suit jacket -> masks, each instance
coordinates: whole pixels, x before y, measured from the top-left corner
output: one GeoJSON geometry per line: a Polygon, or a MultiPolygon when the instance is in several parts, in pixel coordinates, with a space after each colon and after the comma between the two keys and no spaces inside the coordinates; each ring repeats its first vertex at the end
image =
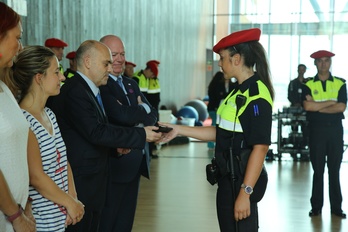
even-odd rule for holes
{"type": "MultiPolygon", "coordinates": [[[[157,113],[153,107],[149,104],[147,100],[141,92],[136,82],[128,77],[123,76],[123,82],[126,92],[126,94],[115,80],[109,77],[107,85],[101,87],[100,89],[106,114],[113,125],[132,127],[137,126],[141,123],[146,126],[153,125],[157,122],[157,113]],[[143,106],[138,105],[138,96],[141,96],[143,102],[150,106],[151,111],[148,115],[143,106]]],[[[145,177],[149,178],[149,153],[146,151],[146,167],[141,167],[142,161],[144,156],[143,151],[137,150],[131,150],[131,152],[119,158],[114,158],[110,160],[109,170],[110,172],[110,180],[120,183],[131,182],[140,171],[145,177]]]]}
{"type": "Polygon", "coordinates": [[[75,76],[62,86],[60,95],[51,99],[49,107],[55,112],[60,128],[61,132],[67,148],[67,156],[73,171],[77,191],[79,199],[85,204],[94,209],[101,210],[104,204],[106,193],[107,165],[111,149],[114,152],[118,147],[137,149],[141,151],[144,147],[146,136],[144,129],[140,128],[129,128],[117,127],[110,124],[102,109],[99,105],[96,98],[88,85],[77,72],[75,76]]]}

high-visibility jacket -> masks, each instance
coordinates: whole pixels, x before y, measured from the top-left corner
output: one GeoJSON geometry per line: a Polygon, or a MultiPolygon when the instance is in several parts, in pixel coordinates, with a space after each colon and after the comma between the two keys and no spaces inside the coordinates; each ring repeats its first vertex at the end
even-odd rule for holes
{"type": "Polygon", "coordinates": [[[149,81],[142,72],[142,70],[137,72],[132,76],[138,79],[139,81],[139,83],[138,84],[141,92],[148,92],[149,81]]]}
{"type": "Polygon", "coordinates": [[[148,94],[151,94],[160,93],[160,84],[158,78],[151,78],[147,81],[149,82],[148,87],[148,94]]]}
{"type": "Polygon", "coordinates": [[[309,87],[311,91],[313,100],[317,102],[327,101],[332,100],[336,101],[338,98],[339,91],[341,88],[345,83],[345,81],[340,78],[339,78],[332,76],[332,80],[330,77],[326,82],[326,84],[325,91],[322,86],[322,81],[318,80],[318,78],[315,78],[311,79],[304,84],[309,87]]]}
{"type": "MultiPolygon", "coordinates": [[[[269,91],[267,87],[261,80],[256,80],[258,91],[252,90],[258,94],[251,95],[250,90],[251,89],[247,89],[243,94],[240,89],[236,91],[232,91],[220,105],[217,111],[217,119],[216,124],[221,128],[230,131],[243,132],[242,126],[238,117],[243,114],[244,111],[247,107],[250,102],[257,99],[262,98],[269,102],[272,107],[273,105],[273,101],[269,91]],[[237,110],[236,99],[238,95],[242,95],[246,97],[246,101],[244,105],[240,108],[237,116],[237,110]]],[[[259,109],[254,109],[254,112],[257,113],[259,109]]]]}

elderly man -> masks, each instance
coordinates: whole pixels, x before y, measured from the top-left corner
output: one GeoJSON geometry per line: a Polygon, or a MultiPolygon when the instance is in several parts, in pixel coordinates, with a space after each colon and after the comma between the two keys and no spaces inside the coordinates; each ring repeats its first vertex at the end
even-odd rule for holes
{"type": "Polygon", "coordinates": [[[331,213],[341,218],[346,218],[346,214],[342,210],[342,197],[339,174],[343,153],[343,130],[342,121],[346,107],[347,99],[347,93],[345,80],[332,75],[330,69],[334,53],[325,50],[314,52],[311,56],[318,71],[315,77],[307,81],[303,89],[303,104],[304,108],[307,112],[307,119],[309,123],[309,138],[310,158],[313,170],[312,196],[310,200],[312,208],[309,214],[310,217],[320,215],[323,205],[324,198],[323,193],[323,178],[326,161],[328,166],[329,186],[329,193],[331,209],[331,213]]]}
{"type": "MultiPolygon", "coordinates": [[[[141,175],[149,179],[149,152],[144,150],[133,150],[128,154],[121,158],[111,157],[109,163],[109,174],[106,204],[103,210],[100,228],[101,231],[116,232],[124,232],[131,231],[133,224],[136,208],[140,179],[141,175]]],[[[114,35],[108,35],[103,37],[100,41],[107,45],[111,51],[112,57],[112,70],[109,76],[107,85],[100,88],[106,114],[111,122],[116,125],[130,127],[130,128],[155,125],[157,118],[157,112],[148,102],[140,90],[136,82],[128,77],[122,75],[125,63],[125,48],[121,39],[114,35]]]]}

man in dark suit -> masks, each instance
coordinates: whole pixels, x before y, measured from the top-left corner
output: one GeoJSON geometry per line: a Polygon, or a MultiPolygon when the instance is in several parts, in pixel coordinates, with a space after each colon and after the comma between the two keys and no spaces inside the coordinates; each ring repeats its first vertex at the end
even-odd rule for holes
{"type": "Polygon", "coordinates": [[[53,99],[50,106],[56,114],[63,138],[66,144],[68,155],[68,159],[71,165],[73,171],[76,188],[79,199],[85,206],[85,214],[83,219],[74,226],[69,226],[66,231],[93,232],[99,231],[99,225],[102,209],[105,202],[108,172],[107,167],[109,156],[129,155],[127,153],[132,149],[142,151],[144,148],[145,141],[150,141],[157,140],[161,135],[152,131],[158,127],[132,128],[127,128],[117,127],[108,123],[101,100],[99,90],[99,86],[106,84],[111,70],[112,59],[110,51],[104,44],[97,41],[89,40],[82,43],[76,52],[77,70],[75,77],[63,85],[60,95],[53,99]]]}
{"type": "MultiPolygon", "coordinates": [[[[106,204],[102,212],[102,216],[100,228],[101,231],[116,232],[130,232],[132,229],[136,208],[139,187],[140,177],[142,175],[149,179],[149,153],[144,150],[133,150],[128,154],[120,158],[115,157],[111,157],[109,163],[109,174],[106,204]]],[[[156,110],[149,104],[147,100],[141,92],[138,85],[134,80],[122,75],[125,63],[125,50],[123,42],[119,37],[112,35],[103,36],[100,41],[107,45],[111,51],[113,61],[112,68],[107,85],[101,87],[101,93],[106,113],[111,123],[120,126],[133,127],[151,126],[156,123],[158,116],[156,110]]]]}

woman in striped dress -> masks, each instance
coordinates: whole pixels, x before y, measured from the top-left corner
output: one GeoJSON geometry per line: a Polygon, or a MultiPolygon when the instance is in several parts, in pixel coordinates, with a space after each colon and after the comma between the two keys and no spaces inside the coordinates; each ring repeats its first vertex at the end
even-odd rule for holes
{"type": "Polygon", "coordinates": [[[29,196],[32,200],[32,208],[36,223],[37,231],[65,231],[65,227],[70,224],[75,224],[80,221],[84,213],[84,207],[82,203],[78,201],[73,179],[71,168],[67,160],[66,148],[53,112],[45,106],[48,97],[59,94],[60,90],[60,84],[65,78],[59,71],[59,64],[57,59],[53,52],[49,49],[41,46],[29,46],[20,52],[12,68],[12,79],[19,92],[19,103],[24,115],[29,123],[31,129],[29,134],[28,145],[28,157],[30,184],[29,191],[29,196]]]}

